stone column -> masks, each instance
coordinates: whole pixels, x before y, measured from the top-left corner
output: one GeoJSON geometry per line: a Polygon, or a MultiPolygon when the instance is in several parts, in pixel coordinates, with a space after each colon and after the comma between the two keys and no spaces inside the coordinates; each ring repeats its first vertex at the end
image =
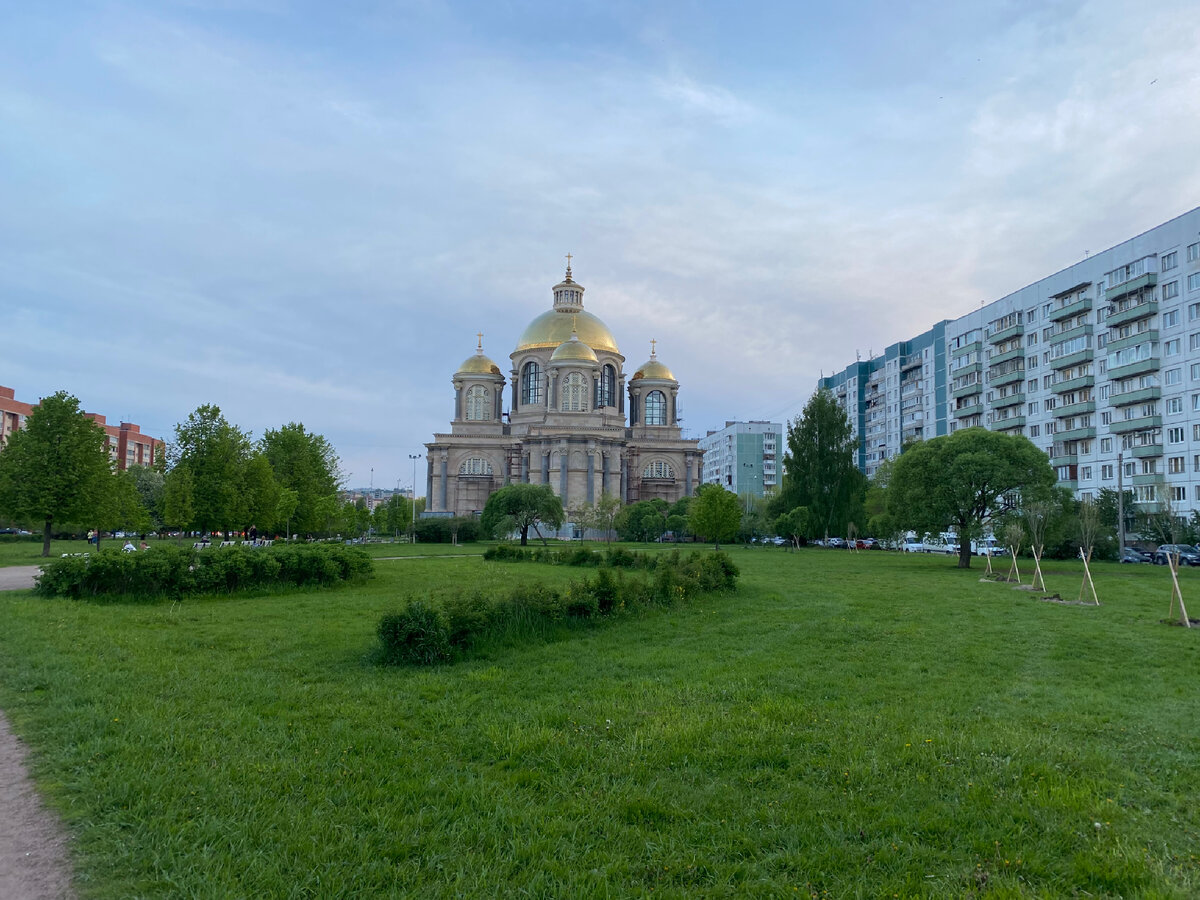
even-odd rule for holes
{"type": "MultiPolygon", "coordinates": [[[[433,509],[433,462],[432,455],[427,455],[427,489],[425,494],[427,501],[427,509],[433,509]]],[[[412,499],[415,503],[415,483],[413,487],[414,494],[412,499]]]]}
{"type": "Polygon", "coordinates": [[[547,396],[547,409],[554,409],[557,405],[557,396],[558,379],[556,374],[549,377],[549,388],[547,396]]]}
{"type": "Polygon", "coordinates": [[[619,408],[618,412],[625,413],[625,378],[623,374],[619,380],[616,392],[617,396],[617,401],[619,408]]]}
{"type": "Polygon", "coordinates": [[[623,504],[627,504],[629,501],[628,478],[628,458],[623,456],[621,460],[620,473],[620,498],[623,504]]]}
{"type": "Polygon", "coordinates": [[[512,399],[511,404],[511,408],[514,413],[519,409],[519,379],[518,375],[514,373],[511,379],[511,393],[512,399]]]}
{"type": "Polygon", "coordinates": [[[448,510],[448,461],[447,456],[443,454],[440,460],[440,504],[442,510],[448,510]]]}
{"type": "Polygon", "coordinates": [[[587,462],[586,502],[592,505],[595,501],[594,485],[595,463],[595,457],[593,453],[588,453],[587,462]]]}
{"type": "Polygon", "coordinates": [[[685,487],[684,496],[689,498],[692,494],[693,460],[691,453],[685,453],[685,487]]]}
{"type": "Polygon", "coordinates": [[[542,471],[541,484],[549,484],[550,462],[550,453],[548,452],[543,452],[542,459],[542,471]]]}
{"type": "Polygon", "coordinates": [[[568,476],[569,458],[567,452],[562,452],[560,459],[560,498],[564,507],[566,507],[568,500],[568,476]]]}
{"type": "Polygon", "coordinates": [[[493,418],[498,421],[502,418],[502,393],[503,385],[501,384],[495,386],[495,392],[494,413],[493,418]]]}
{"type": "Polygon", "coordinates": [[[462,406],[462,390],[461,386],[456,386],[455,391],[454,410],[452,419],[456,421],[460,419],[462,406]]]}
{"type": "Polygon", "coordinates": [[[677,423],[677,390],[670,390],[670,404],[669,417],[668,421],[670,425],[675,426],[677,423]]]}
{"type": "Polygon", "coordinates": [[[607,452],[602,452],[601,494],[611,493],[610,484],[610,454],[607,452]]]}
{"type": "Polygon", "coordinates": [[[521,483],[529,483],[529,454],[522,452],[521,459],[521,483]]]}

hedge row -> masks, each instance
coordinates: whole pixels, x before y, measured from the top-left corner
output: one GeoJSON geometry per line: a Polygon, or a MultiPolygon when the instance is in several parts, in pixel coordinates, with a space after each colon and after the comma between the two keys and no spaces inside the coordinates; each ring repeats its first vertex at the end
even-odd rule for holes
{"type": "Polygon", "coordinates": [[[712,552],[679,558],[660,557],[649,576],[631,576],[610,567],[601,567],[593,577],[573,582],[562,590],[539,583],[522,584],[506,593],[475,592],[444,598],[440,603],[413,599],[398,613],[386,615],[379,622],[377,632],[381,646],[380,659],[386,664],[428,665],[449,662],[468,656],[479,644],[498,638],[530,639],[546,635],[563,624],[587,621],[640,608],[686,602],[702,593],[734,591],[739,570],[724,552],[712,552]]]}
{"type": "Polygon", "coordinates": [[[327,544],[250,548],[238,546],[197,551],[190,547],[160,544],[139,552],[127,553],[117,548],[59,558],[43,564],[34,590],[41,595],[80,598],[107,596],[128,596],[148,599],[210,593],[228,593],[255,588],[328,585],[371,576],[374,563],[361,548],[327,544]]]}
{"type": "Polygon", "coordinates": [[[485,551],[483,558],[490,561],[517,561],[588,567],[608,566],[617,568],[651,570],[658,565],[657,559],[672,558],[677,565],[680,556],[678,549],[669,554],[650,554],[638,553],[619,547],[598,551],[579,546],[563,549],[544,547],[524,548],[511,544],[498,544],[485,551]]]}

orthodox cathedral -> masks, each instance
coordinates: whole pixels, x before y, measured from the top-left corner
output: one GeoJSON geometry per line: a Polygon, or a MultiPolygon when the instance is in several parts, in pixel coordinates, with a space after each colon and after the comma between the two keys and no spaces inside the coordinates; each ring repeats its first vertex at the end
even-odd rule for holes
{"type": "Polygon", "coordinates": [[[633,372],[626,385],[625,359],[607,325],[583,308],[584,287],[573,280],[569,256],[565,279],[553,288],[553,306],[526,326],[510,356],[509,378],[483,351],[481,334],[476,351],[453,375],[454,413],[449,434],[437,434],[427,445],[427,515],[478,515],[492,493],[507,483],[549,484],[565,506],[594,502],[604,493],[617,496],[624,504],[660,497],[670,503],[693,494],[700,481],[702,455],[695,440],[682,439],[677,414],[678,380],[657,357],[652,340],[650,358],[633,372]],[[505,380],[510,381],[510,408],[504,411],[505,380]]]}

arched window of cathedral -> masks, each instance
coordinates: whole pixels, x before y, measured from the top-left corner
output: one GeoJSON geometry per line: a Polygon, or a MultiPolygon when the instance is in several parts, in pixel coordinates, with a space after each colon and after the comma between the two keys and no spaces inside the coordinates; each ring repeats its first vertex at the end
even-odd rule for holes
{"type": "Polygon", "coordinates": [[[645,425],[667,425],[667,420],[665,395],[660,390],[650,391],[645,400],[645,425]]]}
{"type": "Polygon", "coordinates": [[[490,399],[490,391],[485,387],[478,384],[469,388],[466,394],[466,412],[465,419],[470,420],[487,420],[491,418],[490,399]]]}
{"type": "Polygon", "coordinates": [[[674,479],[674,473],[669,464],[660,460],[649,464],[643,469],[642,477],[648,479],[674,479]]]}
{"type": "Polygon", "coordinates": [[[583,375],[577,372],[573,372],[563,380],[561,387],[562,403],[561,401],[561,411],[587,411],[587,384],[583,375]]]}
{"type": "Polygon", "coordinates": [[[459,475],[476,476],[489,476],[493,474],[493,470],[490,463],[487,459],[475,457],[477,458],[469,458],[463,461],[459,468],[459,475]]]}
{"type": "Polygon", "coordinates": [[[615,405],[616,376],[614,367],[606,364],[602,369],[597,382],[596,408],[610,407],[615,405]]]}
{"type": "Polygon", "coordinates": [[[521,379],[521,405],[543,403],[543,386],[542,369],[537,361],[528,361],[523,368],[521,379]]]}

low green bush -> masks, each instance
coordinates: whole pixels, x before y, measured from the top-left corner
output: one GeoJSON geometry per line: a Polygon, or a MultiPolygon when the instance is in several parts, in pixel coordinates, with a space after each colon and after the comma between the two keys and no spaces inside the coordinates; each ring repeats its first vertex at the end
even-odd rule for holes
{"type": "MultiPolygon", "coordinates": [[[[430,664],[463,657],[490,639],[532,639],[553,634],[556,629],[641,608],[682,603],[704,593],[734,590],[739,572],[725,553],[717,552],[681,556],[678,552],[658,557],[651,576],[626,575],[608,565],[598,568],[594,577],[571,582],[563,591],[539,582],[522,582],[505,593],[487,594],[480,591],[444,598],[437,610],[426,600],[410,600],[401,611],[382,617],[377,630],[382,646],[381,659],[388,664],[430,664]]],[[[492,555],[492,559],[526,559],[538,553],[511,547],[492,555]]],[[[556,555],[556,560],[577,558],[577,552],[556,555]]]]}
{"type": "Polygon", "coordinates": [[[145,599],[175,598],[198,593],[232,593],[243,590],[284,586],[320,586],[367,578],[373,573],[373,561],[361,548],[330,544],[295,545],[249,548],[238,546],[195,551],[192,547],[164,544],[129,554],[116,547],[80,555],[66,556],[43,564],[34,591],[45,596],[64,596],[73,598],[118,597],[145,599]]]}

